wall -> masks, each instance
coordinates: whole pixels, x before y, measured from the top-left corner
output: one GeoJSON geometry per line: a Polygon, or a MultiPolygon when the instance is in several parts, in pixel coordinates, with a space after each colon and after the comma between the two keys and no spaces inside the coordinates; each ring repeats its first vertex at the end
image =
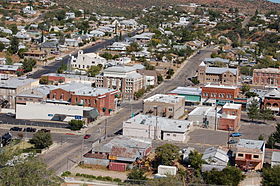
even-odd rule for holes
{"type": "Polygon", "coordinates": [[[163,135],[163,140],[172,141],[174,141],[185,142],[187,134],[188,133],[182,133],[168,132],[164,132],[163,135]]]}
{"type": "Polygon", "coordinates": [[[237,128],[238,124],[238,118],[233,119],[225,118],[220,118],[219,120],[218,129],[221,130],[229,130],[229,128],[233,128],[231,129],[234,130],[237,128]]]}
{"type": "Polygon", "coordinates": [[[106,166],[106,168],[109,164],[110,160],[106,159],[102,159],[90,158],[85,157],[83,158],[84,160],[84,164],[93,165],[97,165],[106,166]]]}
{"type": "Polygon", "coordinates": [[[63,105],[47,103],[35,103],[27,102],[26,105],[22,104],[17,104],[16,109],[16,119],[20,119],[41,120],[51,120],[55,114],[60,114],[70,116],[68,117],[67,117],[65,121],[68,121],[72,119],[75,119],[74,116],[83,116],[83,112],[84,108],[80,106],[63,105]]]}
{"type": "Polygon", "coordinates": [[[123,135],[126,136],[136,137],[143,138],[147,138],[154,139],[155,137],[155,132],[157,133],[157,139],[161,139],[161,130],[158,126],[158,129],[155,131],[156,127],[148,125],[137,124],[127,123],[129,122],[124,122],[123,125],[123,135]]]}

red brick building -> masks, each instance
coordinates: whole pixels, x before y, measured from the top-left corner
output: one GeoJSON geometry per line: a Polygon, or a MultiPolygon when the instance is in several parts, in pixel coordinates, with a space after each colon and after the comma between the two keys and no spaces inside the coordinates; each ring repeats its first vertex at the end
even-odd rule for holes
{"type": "Polygon", "coordinates": [[[241,118],[241,109],[242,105],[241,104],[237,104],[227,103],[222,107],[222,116],[219,121],[219,124],[218,129],[223,130],[235,130],[239,125],[241,118]]]}
{"type": "Polygon", "coordinates": [[[280,91],[278,90],[273,90],[271,91],[266,94],[265,93],[263,104],[264,107],[267,108],[271,109],[276,115],[279,115],[280,113],[280,91]]]}
{"type": "Polygon", "coordinates": [[[236,98],[238,97],[239,93],[239,88],[234,86],[215,85],[207,85],[203,87],[202,88],[202,98],[214,99],[219,100],[228,100],[232,101],[236,98]]]}
{"type": "Polygon", "coordinates": [[[265,68],[261,69],[254,69],[253,74],[253,85],[266,86],[280,86],[280,69],[278,68],[265,68]]]}
{"type": "Polygon", "coordinates": [[[48,84],[59,83],[65,82],[65,77],[56,75],[57,74],[49,74],[41,76],[41,78],[45,78],[47,80],[48,84]]]}
{"type": "Polygon", "coordinates": [[[57,89],[51,90],[49,96],[49,101],[57,102],[74,105],[78,105],[88,107],[93,107],[97,109],[100,115],[110,115],[110,112],[114,111],[116,106],[116,96],[119,92],[112,89],[104,88],[93,88],[89,85],[88,85],[73,83],[74,84],[69,84],[59,85],[57,89]]]}

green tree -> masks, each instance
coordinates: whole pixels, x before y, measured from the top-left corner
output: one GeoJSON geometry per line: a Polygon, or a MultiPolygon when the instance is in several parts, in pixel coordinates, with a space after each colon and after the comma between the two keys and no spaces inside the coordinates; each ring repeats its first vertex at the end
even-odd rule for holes
{"type": "Polygon", "coordinates": [[[188,162],[188,163],[192,168],[196,169],[200,169],[203,163],[205,163],[205,162],[202,158],[203,155],[197,151],[195,150],[193,151],[191,151],[189,155],[188,162]]]}
{"type": "Polygon", "coordinates": [[[18,51],[19,42],[17,38],[16,37],[12,37],[10,44],[10,47],[8,48],[8,52],[12,54],[16,54],[18,51]]]}
{"type": "Polygon", "coordinates": [[[246,98],[256,97],[259,96],[257,93],[253,92],[249,92],[251,91],[245,93],[246,98]]]}
{"type": "Polygon", "coordinates": [[[142,169],[138,168],[134,168],[131,170],[132,171],[128,173],[127,177],[128,179],[137,180],[147,180],[147,177],[145,175],[145,171],[142,169]]]}
{"type": "Polygon", "coordinates": [[[273,138],[275,139],[275,142],[280,143],[280,124],[279,122],[276,126],[276,130],[273,134],[273,138]]]}
{"type": "Polygon", "coordinates": [[[274,119],[274,115],[271,109],[266,108],[260,111],[260,118],[264,120],[264,121],[269,120],[273,120],[274,119]]]}
{"type": "Polygon", "coordinates": [[[52,141],[51,134],[49,132],[39,131],[35,133],[32,138],[29,142],[34,145],[36,149],[43,149],[48,147],[52,145],[53,142],[52,141]]]}
{"type": "Polygon", "coordinates": [[[23,59],[25,60],[21,63],[23,63],[22,67],[24,71],[24,72],[28,72],[32,71],[33,68],[36,64],[36,60],[30,58],[28,59],[23,59]]]}
{"type": "Polygon", "coordinates": [[[61,73],[60,74],[67,70],[67,65],[66,64],[62,64],[57,70],[57,73],[61,73]]]}
{"type": "Polygon", "coordinates": [[[72,130],[80,130],[83,126],[85,122],[82,120],[73,120],[69,121],[68,125],[69,123],[69,128],[72,130]]]}
{"type": "Polygon", "coordinates": [[[31,185],[29,186],[36,185],[52,185],[50,186],[60,185],[60,181],[59,179],[52,171],[48,170],[46,165],[36,158],[32,157],[30,157],[26,159],[21,161],[17,161],[14,166],[6,166],[1,168],[0,175],[0,185],[12,186],[15,185],[20,186],[31,185]]]}
{"type": "Polygon", "coordinates": [[[258,140],[264,140],[264,136],[261,134],[260,136],[259,134],[258,140]]]}
{"type": "Polygon", "coordinates": [[[97,66],[92,66],[88,69],[87,74],[88,72],[88,76],[93,77],[94,77],[99,74],[102,68],[103,67],[97,66]]]}
{"type": "Polygon", "coordinates": [[[173,165],[173,163],[174,161],[179,159],[180,155],[179,154],[179,150],[180,150],[178,146],[171,144],[164,144],[164,145],[157,147],[155,151],[156,155],[155,162],[156,160],[156,165],[173,165]]]}
{"type": "Polygon", "coordinates": [[[260,114],[259,108],[259,104],[257,100],[255,99],[250,103],[247,114],[250,120],[251,118],[252,122],[254,119],[258,119],[259,117],[259,112],[260,114]]]}
{"type": "Polygon", "coordinates": [[[262,177],[263,177],[262,181],[262,185],[265,186],[279,186],[280,184],[280,165],[276,165],[278,166],[274,166],[271,168],[264,168],[263,171],[262,177]]]}
{"type": "Polygon", "coordinates": [[[40,84],[48,84],[48,77],[44,76],[42,76],[39,81],[40,84]]]}
{"type": "Polygon", "coordinates": [[[134,94],[135,99],[137,99],[143,96],[145,92],[145,88],[141,88],[143,89],[140,89],[136,92],[134,94]]]}
{"type": "Polygon", "coordinates": [[[163,80],[162,74],[161,76],[160,73],[157,77],[157,82],[160,84],[163,80]]]}
{"type": "Polygon", "coordinates": [[[203,178],[205,182],[205,183],[209,184],[218,185],[227,185],[238,186],[239,183],[243,180],[245,176],[242,174],[241,170],[235,167],[227,167],[221,171],[218,171],[214,169],[203,173],[203,178]]]}
{"type": "Polygon", "coordinates": [[[0,52],[1,52],[5,49],[5,45],[1,42],[0,43],[0,52]]]}
{"type": "Polygon", "coordinates": [[[197,77],[193,77],[192,79],[191,77],[191,81],[194,85],[198,85],[200,83],[197,77]]]}
{"type": "Polygon", "coordinates": [[[243,92],[241,93],[244,94],[249,91],[250,91],[250,85],[248,84],[243,84],[241,88],[239,89],[243,92]]]}
{"type": "Polygon", "coordinates": [[[275,145],[275,137],[274,139],[273,134],[271,134],[268,139],[266,143],[266,148],[270,148],[273,149],[275,145]]]}
{"type": "Polygon", "coordinates": [[[127,52],[135,52],[133,51],[137,52],[141,51],[141,48],[137,42],[134,42],[130,44],[127,48],[127,52]]]}
{"type": "Polygon", "coordinates": [[[24,57],[24,53],[28,51],[28,49],[24,48],[22,48],[18,50],[18,56],[23,59],[24,57]]]}

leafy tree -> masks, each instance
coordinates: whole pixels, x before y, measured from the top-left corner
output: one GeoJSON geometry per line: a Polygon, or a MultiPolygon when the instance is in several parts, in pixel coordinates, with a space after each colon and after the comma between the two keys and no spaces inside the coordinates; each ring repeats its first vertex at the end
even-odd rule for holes
{"type": "Polygon", "coordinates": [[[260,136],[259,134],[258,140],[264,140],[264,136],[261,134],[260,136]]]}
{"type": "Polygon", "coordinates": [[[88,74],[90,77],[94,77],[98,74],[99,74],[102,68],[103,67],[97,66],[91,66],[88,70],[88,74]]]}
{"type": "Polygon", "coordinates": [[[29,142],[34,145],[36,149],[43,149],[48,147],[52,145],[53,142],[52,141],[51,134],[49,132],[39,131],[35,133],[32,138],[29,142]]]}
{"type": "Polygon", "coordinates": [[[262,178],[263,176],[262,185],[265,186],[279,186],[280,184],[280,165],[276,165],[278,166],[274,166],[271,168],[264,168],[263,171],[262,178]]]}
{"type": "Polygon", "coordinates": [[[108,60],[113,59],[113,57],[111,53],[106,52],[102,54],[99,55],[102,57],[108,60]]]}
{"type": "Polygon", "coordinates": [[[160,84],[163,80],[162,74],[161,76],[160,73],[157,77],[158,84],[159,82],[160,84]]]}
{"type": "Polygon", "coordinates": [[[13,63],[13,61],[11,57],[6,57],[6,63],[4,64],[8,65],[12,65],[13,63]]]}
{"type": "Polygon", "coordinates": [[[130,173],[128,173],[127,177],[128,179],[137,180],[147,180],[147,177],[145,175],[145,171],[143,169],[137,168],[133,168],[130,173]]]}
{"type": "Polygon", "coordinates": [[[260,118],[264,120],[264,121],[269,120],[273,120],[274,119],[274,115],[271,109],[266,108],[260,111],[260,118]]]}
{"type": "Polygon", "coordinates": [[[245,176],[242,174],[241,170],[235,167],[227,167],[221,171],[214,170],[208,171],[203,173],[203,177],[204,181],[208,184],[219,185],[227,185],[238,186],[239,183],[243,180],[245,176]]]}
{"type": "Polygon", "coordinates": [[[40,84],[48,84],[48,77],[44,76],[42,76],[39,81],[40,84]]]}
{"type": "Polygon", "coordinates": [[[180,150],[178,146],[171,144],[164,144],[164,145],[157,147],[155,151],[156,155],[156,156],[155,160],[157,165],[173,165],[173,162],[178,159],[179,159],[180,155],[179,154],[179,150],[180,150]]]}
{"type": "Polygon", "coordinates": [[[141,48],[137,42],[134,42],[130,44],[127,48],[127,52],[135,52],[133,51],[137,52],[141,51],[141,48]]]}
{"type": "Polygon", "coordinates": [[[275,142],[280,143],[280,124],[279,122],[276,126],[276,130],[273,134],[273,138],[275,139],[275,142]]]}
{"type": "Polygon", "coordinates": [[[250,120],[251,118],[252,122],[254,119],[258,119],[259,117],[259,112],[260,114],[259,108],[259,104],[257,100],[255,99],[254,99],[249,106],[247,114],[250,120]]]}
{"type": "Polygon", "coordinates": [[[18,51],[19,42],[17,38],[16,37],[12,37],[10,44],[10,48],[9,46],[8,51],[9,52],[12,54],[16,54],[18,51]]]}
{"type": "Polygon", "coordinates": [[[194,85],[198,85],[200,83],[197,77],[193,77],[192,79],[191,77],[191,81],[194,85]]]}
{"type": "Polygon", "coordinates": [[[18,32],[17,25],[15,24],[10,25],[9,27],[13,34],[16,34],[18,32]]]}
{"type": "Polygon", "coordinates": [[[202,158],[203,155],[197,151],[195,150],[193,151],[191,151],[189,155],[188,163],[192,168],[196,169],[200,169],[203,163],[205,163],[205,162],[202,158]]]}
{"type": "Polygon", "coordinates": [[[182,181],[183,180],[176,176],[167,176],[166,178],[162,178],[152,179],[148,181],[146,185],[153,186],[172,186],[170,185],[177,186],[182,186],[184,185],[182,181]]]}
{"type": "Polygon", "coordinates": [[[62,64],[57,70],[57,73],[62,73],[67,70],[67,65],[66,64],[62,64]]]}
{"type": "Polygon", "coordinates": [[[69,128],[72,130],[80,130],[83,126],[85,122],[82,120],[73,120],[69,121],[68,125],[69,123],[69,128]]]}
{"type": "Polygon", "coordinates": [[[0,43],[0,52],[1,52],[5,49],[5,45],[1,42],[0,43]]]}
{"type": "Polygon", "coordinates": [[[60,181],[58,177],[53,174],[53,172],[47,169],[47,166],[36,158],[32,157],[28,157],[27,159],[21,161],[17,161],[14,166],[6,166],[1,168],[0,175],[0,185],[12,186],[13,185],[23,186],[28,185],[60,185],[60,181]]]}
{"type": "Polygon", "coordinates": [[[241,88],[239,89],[241,90],[244,95],[245,93],[250,91],[250,85],[248,84],[243,84],[241,88]]]}
{"type": "Polygon", "coordinates": [[[251,91],[245,93],[246,98],[257,97],[259,95],[257,93],[253,92],[249,92],[251,91]]]}
{"type": "Polygon", "coordinates": [[[18,56],[23,59],[24,57],[24,53],[28,51],[28,49],[24,48],[20,49],[18,51],[18,56]]]}
{"type": "Polygon", "coordinates": [[[266,148],[270,148],[273,149],[275,145],[275,140],[273,136],[273,134],[271,134],[268,139],[266,143],[266,148]]]}
{"type": "Polygon", "coordinates": [[[24,72],[28,72],[32,71],[33,68],[36,64],[36,60],[30,58],[28,59],[24,59],[22,67],[24,71],[24,72]]]}
{"type": "Polygon", "coordinates": [[[136,92],[134,93],[134,97],[137,99],[143,96],[145,92],[145,88],[141,88],[143,89],[140,89],[136,92]]]}

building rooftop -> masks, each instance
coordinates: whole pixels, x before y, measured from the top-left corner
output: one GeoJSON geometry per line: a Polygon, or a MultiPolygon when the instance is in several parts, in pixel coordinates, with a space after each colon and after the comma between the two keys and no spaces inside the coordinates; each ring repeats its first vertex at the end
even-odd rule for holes
{"type": "Polygon", "coordinates": [[[0,70],[13,71],[17,71],[20,67],[21,66],[15,65],[0,65],[0,70]]]}
{"type": "Polygon", "coordinates": [[[139,114],[132,118],[131,118],[124,122],[124,123],[129,124],[129,123],[136,124],[148,125],[153,126],[157,126],[163,131],[176,132],[183,133],[189,130],[189,129],[192,124],[192,122],[191,121],[183,120],[177,120],[154,116],[148,115],[139,114]]]}
{"type": "Polygon", "coordinates": [[[274,162],[280,162],[280,152],[275,152],[277,151],[273,152],[272,151],[272,156],[271,161],[274,162]]]}
{"type": "Polygon", "coordinates": [[[35,82],[39,80],[34,79],[30,79],[29,77],[29,79],[24,77],[19,77],[17,78],[11,78],[7,80],[0,80],[0,88],[8,88],[15,89],[22,86],[26,86],[27,85],[35,82]]]}
{"type": "Polygon", "coordinates": [[[275,89],[270,91],[264,95],[265,97],[276,98],[280,98],[280,91],[275,89]]]}
{"type": "Polygon", "coordinates": [[[263,73],[273,73],[280,74],[280,69],[278,68],[264,68],[260,69],[254,69],[254,72],[260,73],[258,72],[263,73]]]}
{"type": "Polygon", "coordinates": [[[190,95],[201,95],[202,90],[201,88],[185,87],[177,87],[177,88],[169,92],[169,93],[173,94],[177,94],[190,95]]]}
{"type": "Polygon", "coordinates": [[[223,106],[223,109],[240,109],[242,105],[241,104],[227,103],[223,106]]]}
{"type": "Polygon", "coordinates": [[[58,84],[57,89],[62,89],[66,91],[74,92],[76,95],[91,96],[98,96],[103,95],[110,92],[115,92],[116,90],[108,88],[95,88],[91,87],[91,85],[79,83],[68,83],[70,84],[65,84],[59,85],[58,84]]]}
{"type": "Polygon", "coordinates": [[[264,141],[258,140],[242,139],[240,139],[236,146],[238,148],[254,149],[257,149],[262,150],[262,149],[264,145],[264,141]]]}
{"type": "Polygon", "coordinates": [[[134,138],[123,136],[115,136],[117,137],[108,138],[104,141],[98,144],[94,145],[92,151],[95,152],[106,152],[113,156],[126,158],[134,160],[136,160],[137,156],[138,156],[139,150],[145,150],[150,147],[151,147],[152,143],[152,140],[148,139],[144,139],[134,138]]]}
{"type": "Polygon", "coordinates": [[[229,63],[230,60],[229,59],[225,59],[217,57],[218,58],[206,58],[202,61],[211,63],[218,62],[229,63]]]}
{"type": "Polygon", "coordinates": [[[213,164],[211,163],[216,164],[211,160],[218,159],[220,161],[225,163],[226,165],[229,160],[229,158],[226,151],[222,150],[218,148],[212,147],[208,148],[207,148],[203,154],[202,159],[206,161],[210,161],[207,163],[213,164]]]}
{"type": "Polygon", "coordinates": [[[43,98],[49,94],[51,90],[56,89],[57,87],[53,85],[45,85],[41,86],[29,89],[17,95],[17,96],[22,97],[30,97],[39,98],[43,98]]]}
{"type": "Polygon", "coordinates": [[[206,67],[206,73],[209,74],[222,74],[228,71],[235,75],[237,75],[237,69],[233,68],[228,68],[212,67],[206,67]]]}
{"type": "Polygon", "coordinates": [[[160,94],[156,94],[156,95],[150,97],[144,100],[144,104],[146,102],[154,102],[169,103],[178,103],[183,99],[184,101],[184,97],[183,96],[171,95],[160,94]]]}
{"type": "Polygon", "coordinates": [[[219,85],[208,84],[203,87],[212,88],[227,89],[236,89],[239,87],[233,86],[219,85]]]}
{"type": "MultiPolygon", "coordinates": [[[[202,107],[197,107],[187,115],[191,116],[194,115],[203,116],[201,117],[206,116],[215,116],[215,107],[206,107],[200,106],[202,107]]],[[[221,117],[221,114],[218,113],[221,108],[218,108],[217,112],[217,116],[218,118],[221,117]]]]}

